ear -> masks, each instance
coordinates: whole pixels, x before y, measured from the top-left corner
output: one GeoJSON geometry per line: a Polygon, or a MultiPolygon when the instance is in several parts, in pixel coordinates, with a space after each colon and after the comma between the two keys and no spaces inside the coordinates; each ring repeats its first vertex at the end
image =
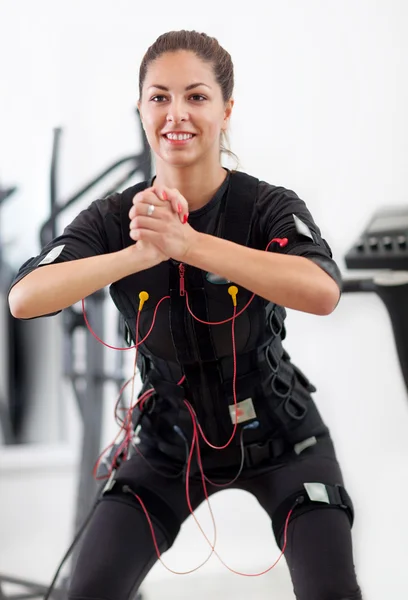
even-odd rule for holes
{"type": "Polygon", "coordinates": [[[225,103],[223,126],[222,129],[225,131],[228,127],[229,122],[234,104],[234,101],[235,100],[231,99],[225,103]]]}

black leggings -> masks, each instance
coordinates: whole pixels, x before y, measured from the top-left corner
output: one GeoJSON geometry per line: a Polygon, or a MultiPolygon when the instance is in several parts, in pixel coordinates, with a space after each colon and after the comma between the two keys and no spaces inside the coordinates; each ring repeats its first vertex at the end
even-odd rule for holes
{"type": "MultiPolygon", "coordinates": [[[[137,500],[130,494],[122,492],[122,484],[127,484],[138,493],[152,511],[154,529],[161,553],[169,548],[180,526],[190,514],[186,501],[185,486],[182,477],[166,478],[156,473],[139,455],[135,455],[118,470],[117,477],[121,484],[114,487],[111,493],[105,495],[97,507],[85,535],[71,582],[69,598],[73,600],[131,600],[157,559],[147,520],[137,500]]],[[[295,595],[298,600],[360,600],[362,596],[357,582],[353,562],[350,523],[346,512],[339,508],[325,508],[318,504],[315,509],[292,519],[289,524],[287,545],[285,556],[293,583],[295,595]]],[[[270,461],[268,465],[245,470],[233,487],[245,490],[253,494],[271,517],[277,507],[288,497],[302,488],[303,482],[321,482],[329,485],[342,484],[342,477],[330,437],[325,437],[298,456],[293,453],[278,461],[270,461]]],[[[150,465],[168,474],[174,474],[174,462],[161,453],[150,450],[148,456],[150,465]]],[[[193,507],[197,508],[204,499],[203,488],[199,477],[192,477],[190,488],[193,507]]],[[[208,484],[208,493],[212,494],[219,490],[208,484]]]]}

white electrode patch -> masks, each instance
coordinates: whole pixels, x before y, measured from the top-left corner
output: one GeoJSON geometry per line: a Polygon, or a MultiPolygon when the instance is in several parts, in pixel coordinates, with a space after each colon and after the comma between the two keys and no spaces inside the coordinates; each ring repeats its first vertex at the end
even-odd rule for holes
{"type": "Polygon", "coordinates": [[[62,252],[65,246],[65,244],[54,247],[47,255],[46,255],[38,265],[39,266],[49,264],[55,261],[62,252]]]}
{"type": "Polygon", "coordinates": [[[309,497],[313,501],[322,502],[330,504],[330,502],[326,488],[325,484],[319,483],[304,483],[304,486],[309,497]]]}
{"type": "Polygon", "coordinates": [[[296,229],[298,233],[307,237],[314,241],[314,239],[312,234],[309,228],[300,218],[293,214],[292,214],[294,221],[296,229]]]}
{"type": "Polygon", "coordinates": [[[230,405],[229,408],[231,419],[233,424],[245,422],[256,418],[256,413],[253,404],[252,398],[248,398],[239,402],[235,405],[230,405]]]}

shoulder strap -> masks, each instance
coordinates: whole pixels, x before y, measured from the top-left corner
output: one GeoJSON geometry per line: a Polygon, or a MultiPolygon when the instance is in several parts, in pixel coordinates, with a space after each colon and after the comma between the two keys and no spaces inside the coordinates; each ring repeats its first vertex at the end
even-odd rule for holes
{"type": "Polygon", "coordinates": [[[232,172],[230,176],[230,183],[228,191],[223,216],[222,237],[227,240],[243,245],[247,245],[249,241],[251,230],[253,214],[258,193],[259,180],[245,173],[236,172],[232,172]]]}

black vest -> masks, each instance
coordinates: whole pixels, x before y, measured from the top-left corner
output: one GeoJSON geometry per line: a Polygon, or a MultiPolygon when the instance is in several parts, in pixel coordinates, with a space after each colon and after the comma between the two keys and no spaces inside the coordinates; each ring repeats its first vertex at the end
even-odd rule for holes
{"type": "MultiPolygon", "coordinates": [[[[191,434],[191,420],[183,399],[190,402],[208,439],[217,446],[229,440],[233,426],[229,407],[234,405],[233,392],[234,363],[232,349],[232,324],[206,325],[195,320],[188,311],[183,286],[187,292],[190,309],[195,316],[204,321],[217,322],[232,318],[233,304],[228,289],[233,282],[222,281],[196,268],[170,260],[155,267],[124,278],[113,284],[110,290],[112,298],[124,318],[132,341],[136,339],[135,326],[141,291],[147,291],[149,296],[140,315],[138,340],[144,339],[151,327],[156,308],[159,303],[154,327],[145,342],[139,346],[139,364],[145,389],[152,386],[156,390],[155,401],[151,406],[147,429],[156,436],[161,436],[169,442],[173,440],[173,425],[177,424],[191,434]],[[176,384],[184,375],[185,379],[181,387],[176,384]]],[[[260,426],[245,437],[250,441],[262,440],[279,436],[294,444],[326,430],[310,394],[316,390],[290,359],[281,344],[286,334],[284,324],[286,310],[255,295],[249,306],[235,321],[236,369],[236,397],[238,402],[251,398],[260,426]]],[[[248,245],[254,220],[254,211],[258,190],[258,180],[244,173],[231,173],[229,188],[221,202],[219,236],[237,244],[248,245]]],[[[129,236],[129,213],[134,195],[148,186],[146,181],[125,191],[121,199],[121,222],[123,248],[134,243],[129,236]]],[[[238,285],[237,314],[254,294],[238,285]]],[[[238,441],[240,427],[252,422],[247,420],[238,427],[238,441]]]]}

